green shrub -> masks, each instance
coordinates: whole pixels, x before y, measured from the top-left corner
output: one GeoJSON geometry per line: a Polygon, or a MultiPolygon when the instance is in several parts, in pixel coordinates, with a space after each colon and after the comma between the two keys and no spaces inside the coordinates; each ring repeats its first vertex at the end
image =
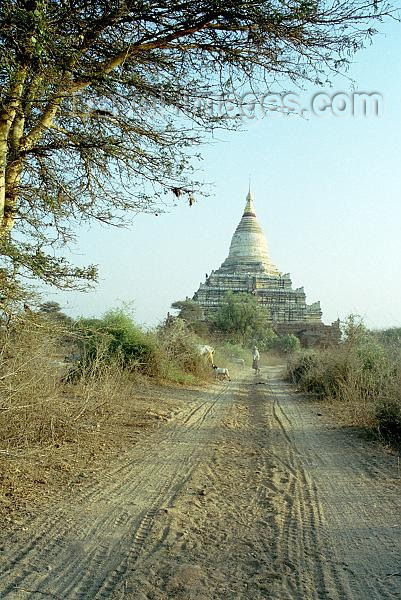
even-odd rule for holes
{"type": "Polygon", "coordinates": [[[279,339],[277,335],[270,327],[262,326],[253,332],[246,341],[247,346],[250,348],[257,344],[259,351],[268,351],[274,348],[277,341],[279,339]]]}
{"type": "Polygon", "coordinates": [[[300,350],[301,347],[299,339],[293,334],[286,334],[281,336],[277,336],[272,341],[270,348],[282,354],[291,354],[295,352],[300,350]]]}
{"type": "Polygon", "coordinates": [[[188,382],[193,383],[194,377],[203,378],[208,376],[210,369],[198,352],[197,345],[203,342],[182,319],[177,319],[152,331],[146,331],[137,326],[131,316],[119,309],[108,311],[101,319],[81,319],[76,326],[76,333],[81,355],[80,361],[72,370],[67,378],[68,382],[84,377],[90,376],[105,364],[119,363],[122,369],[139,372],[145,375],[183,383],[188,382]]]}
{"type": "Polygon", "coordinates": [[[109,311],[100,319],[82,319],[77,322],[75,331],[80,349],[81,359],[74,369],[75,374],[82,373],[88,369],[94,369],[101,363],[108,363],[118,360],[124,369],[139,370],[151,376],[156,358],[156,344],[151,335],[143,331],[137,326],[129,315],[125,314],[122,310],[117,309],[109,311]]]}

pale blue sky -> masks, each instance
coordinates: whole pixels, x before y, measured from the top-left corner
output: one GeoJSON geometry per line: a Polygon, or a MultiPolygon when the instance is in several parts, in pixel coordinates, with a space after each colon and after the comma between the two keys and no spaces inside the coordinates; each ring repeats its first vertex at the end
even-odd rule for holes
{"type": "MultiPolygon", "coordinates": [[[[267,117],[249,125],[241,132],[219,134],[212,144],[202,147],[202,179],[213,184],[210,197],[200,200],[191,209],[185,204],[160,217],[139,215],[130,229],[125,230],[96,226],[80,233],[74,260],[78,263],[97,263],[100,269],[100,281],[95,291],[88,293],[51,293],[49,298],[59,301],[70,315],[98,315],[124,301],[133,301],[138,322],[153,325],[163,318],[174,300],[192,296],[208,271],[218,268],[227,255],[231,237],[243,211],[250,173],[258,219],[267,237],[272,259],[281,271],[290,272],[295,288],[304,285],[308,303],[321,300],[324,321],[328,323],[339,317],[343,319],[350,313],[360,313],[370,327],[401,326],[401,218],[400,187],[401,113],[400,24],[390,23],[382,26],[372,45],[357,55],[349,74],[356,80],[355,90],[366,92],[380,92],[384,98],[385,108],[383,117],[312,117],[308,120],[296,117],[267,117]]],[[[330,93],[351,91],[349,81],[337,80],[330,93]]],[[[321,88],[312,88],[301,94],[306,101],[321,88]]]]}

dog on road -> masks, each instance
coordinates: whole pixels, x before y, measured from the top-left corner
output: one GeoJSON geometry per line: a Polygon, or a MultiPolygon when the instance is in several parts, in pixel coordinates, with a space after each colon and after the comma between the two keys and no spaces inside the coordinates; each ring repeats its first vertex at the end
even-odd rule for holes
{"type": "Polygon", "coordinates": [[[229,370],[226,368],[218,367],[215,365],[213,365],[213,368],[215,372],[215,378],[218,379],[226,379],[229,381],[231,381],[229,373],[229,370]]]}

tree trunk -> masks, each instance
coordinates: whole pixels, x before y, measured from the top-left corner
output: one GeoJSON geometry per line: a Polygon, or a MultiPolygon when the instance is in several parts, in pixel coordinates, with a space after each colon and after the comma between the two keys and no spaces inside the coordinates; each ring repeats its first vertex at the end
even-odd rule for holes
{"type": "Polygon", "coordinates": [[[21,110],[21,100],[24,84],[27,74],[27,68],[22,68],[16,74],[15,81],[10,90],[7,101],[0,116],[0,239],[7,235],[3,228],[3,221],[5,213],[6,204],[7,168],[7,162],[9,155],[9,134],[13,127],[18,110],[21,110]]]}

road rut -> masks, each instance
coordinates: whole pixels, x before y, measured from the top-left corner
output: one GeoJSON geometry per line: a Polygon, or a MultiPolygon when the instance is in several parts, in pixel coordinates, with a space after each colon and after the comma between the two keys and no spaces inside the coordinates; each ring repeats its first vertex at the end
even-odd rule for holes
{"type": "Polygon", "coordinates": [[[319,405],[295,393],[293,387],[283,381],[280,368],[268,367],[259,378],[243,373],[235,381],[222,383],[188,401],[188,408],[141,440],[127,458],[106,470],[97,483],[89,483],[75,496],[26,523],[24,529],[0,541],[3,550],[0,561],[0,597],[13,600],[49,597],[77,600],[130,598],[134,600],[270,599],[283,600],[401,599],[401,507],[399,474],[394,456],[362,440],[355,432],[336,427],[327,415],[321,415],[319,405]]]}

